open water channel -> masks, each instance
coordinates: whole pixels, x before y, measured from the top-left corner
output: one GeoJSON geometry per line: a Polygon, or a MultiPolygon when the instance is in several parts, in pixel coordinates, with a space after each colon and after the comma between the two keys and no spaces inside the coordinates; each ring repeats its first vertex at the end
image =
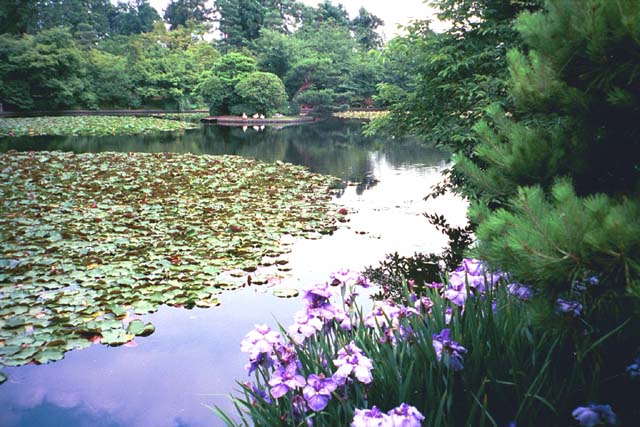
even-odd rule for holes
{"type": "Polygon", "coordinates": [[[349,211],[349,220],[334,233],[319,240],[297,240],[290,242],[289,270],[278,282],[226,292],[220,296],[221,306],[207,309],[187,309],[164,307],[143,319],[155,324],[156,330],[150,337],[135,339],[136,346],[112,347],[93,345],[86,349],[68,352],[63,360],[53,363],[4,369],[10,379],[0,386],[0,427],[194,427],[223,425],[207,406],[218,406],[232,413],[232,406],[228,396],[246,376],[247,355],[240,352],[240,341],[255,324],[289,325],[295,312],[301,308],[300,300],[275,298],[272,293],[274,287],[283,286],[299,288],[316,281],[326,281],[331,273],[340,269],[359,270],[379,263],[387,253],[399,252],[404,255],[441,250],[447,240],[421,216],[423,212],[441,212],[454,226],[465,223],[466,204],[454,196],[445,196],[426,202],[422,199],[440,179],[440,173],[447,163],[448,154],[413,141],[362,137],[360,122],[331,120],[322,123],[282,128],[248,129],[207,126],[186,133],[119,137],[73,137],[0,139],[0,150],[51,150],[81,152],[178,152],[215,155],[234,154],[268,162],[281,161],[307,166],[313,172],[336,176],[352,183],[335,197],[336,209],[343,207],[349,211]]]}

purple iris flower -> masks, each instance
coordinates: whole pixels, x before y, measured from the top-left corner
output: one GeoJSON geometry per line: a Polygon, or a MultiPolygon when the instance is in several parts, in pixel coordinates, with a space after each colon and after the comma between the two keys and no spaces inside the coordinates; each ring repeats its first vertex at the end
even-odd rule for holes
{"type": "Polygon", "coordinates": [[[420,310],[422,307],[426,313],[429,313],[434,305],[434,302],[428,297],[422,296],[424,297],[421,297],[415,301],[414,306],[416,310],[420,310]]]}
{"type": "Polygon", "coordinates": [[[425,284],[426,287],[436,290],[442,289],[444,286],[444,284],[443,283],[435,282],[431,282],[433,283],[425,284]]]}
{"type": "Polygon", "coordinates": [[[510,294],[516,297],[521,300],[526,301],[533,297],[534,293],[533,289],[527,285],[522,284],[518,283],[512,283],[506,286],[510,294]]]}
{"type": "Polygon", "coordinates": [[[372,312],[367,315],[364,320],[365,325],[371,328],[388,326],[391,321],[396,317],[397,317],[400,311],[394,303],[389,301],[384,301],[380,302],[375,302],[372,312]]]}
{"type": "Polygon", "coordinates": [[[298,374],[296,364],[291,364],[285,367],[281,366],[276,369],[272,375],[268,383],[271,387],[270,391],[272,396],[276,399],[286,394],[289,390],[302,387],[305,385],[305,381],[304,377],[298,374]]]}
{"type": "Polygon", "coordinates": [[[458,306],[463,307],[465,303],[467,296],[467,292],[466,287],[464,281],[455,283],[451,283],[448,289],[445,290],[443,296],[458,306]]]}
{"type": "Polygon", "coordinates": [[[591,427],[602,424],[616,424],[616,416],[610,405],[599,405],[591,403],[586,407],[577,407],[572,413],[572,415],[582,426],[591,427]]]}
{"type": "Polygon", "coordinates": [[[298,422],[304,417],[306,412],[307,412],[308,408],[307,404],[304,398],[300,395],[297,394],[292,397],[291,401],[293,412],[293,416],[294,422],[298,422]]]}
{"type": "Polygon", "coordinates": [[[574,317],[579,317],[583,308],[582,304],[578,303],[577,301],[569,300],[558,298],[556,302],[556,311],[562,313],[570,314],[574,317]]]}
{"type": "Polygon", "coordinates": [[[259,353],[256,357],[250,358],[249,363],[245,365],[245,369],[250,376],[259,366],[267,367],[268,368],[273,366],[277,364],[277,360],[273,356],[272,354],[266,353],[259,353]]]}
{"type": "Polygon", "coordinates": [[[299,311],[295,314],[294,319],[295,323],[288,328],[288,332],[297,344],[302,344],[306,338],[313,336],[318,331],[323,328],[324,324],[322,320],[306,311],[299,311]]]}
{"type": "Polygon", "coordinates": [[[445,362],[449,368],[455,371],[459,371],[463,369],[463,356],[468,350],[462,346],[457,342],[450,339],[450,329],[445,328],[438,334],[433,334],[433,339],[432,343],[438,360],[441,361],[444,354],[445,358],[445,362]]]}
{"type": "Polygon", "coordinates": [[[266,325],[256,325],[255,329],[246,334],[245,338],[241,341],[241,352],[249,352],[249,357],[250,363],[245,366],[249,375],[260,365],[270,367],[278,361],[273,357],[275,347],[282,345],[282,338],[280,334],[274,331],[266,325]]]}
{"type": "Polygon", "coordinates": [[[402,403],[400,406],[389,411],[388,413],[391,419],[393,427],[421,427],[422,422],[425,418],[415,407],[402,403]]]}
{"type": "Polygon", "coordinates": [[[352,330],[352,320],[350,314],[348,313],[344,310],[340,308],[336,308],[335,316],[334,319],[339,323],[341,328],[348,331],[352,330]]]}
{"type": "Polygon", "coordinates": [[[328,320],[333,319],[335,315],[335,307],[332,306],[329,299],[332,295],[327,283],[323,284],[317,284],[306,290],[302,298],[305,302],[307,307],[307,312],[310,316],[314,316],[328,320]]]}
{"type": "Polygon", "coordinates": [[[628,366],[627,366],[626,370],[627,376],[628,374],[631,379],[640,379],[640,356],[633,361],[633,363],[628,366]]]}
{"type": "Polygon", "coordinates": [[[368,358],[361,349],[357,347],[353,341],[348,345],[339,350],[338,355],[338,359],[334,359],[334,364],[338,368],[333,377],[338,385],[344,385],[349,374],[353,373],[358,380],[364,384],[368,384],[372,382],[373,378],[371,373],[373,366],[371,359],[368,358]]]}
{"type": "Polygon", "coordinates": [[[453,310],[451,307],[447,307],[445,310],[445,324],[449,325],[453,316],[453,310]]]}
{"type": "Polygon", "coordinates": [[[296,364],[296,366],[300,367],[300,365],[296,351],[292,344],[289,343],[284,345],[280,345],[275,348],[276,354],[280,364],[284,366],[287,366],[291,364],[296,364]]]}
{"type": "Polygon", "coordinates": [[[367,410],[357,409],[355,411],[354,418],[351,427],[393,427],[394,425],[392,420],[390,416],[386,414],[381,412],[376,406],[371,407],[373,408],[367,410]]]}
{"type": "Polygon", "coordinates": [[[370,283],[368,282],[367,278],[360,273],[355,271],[341,269],[335,272],[330,275],[331,280],[331,284],[335,286],[339,285],[350,286],[361,286],[364,288],[370,287],[370,283]]]}
{"type": "Polygon", "coordinates": [[[464,258],[460,267],[457,268],[456,271],[463,271],[472,276],[483,276],[485,268],[484,264],[481,260],[468,258],[464,258]]]}
{"type": "Polygon", "coordinates": [[[258,405],[258,399],[261,399],[266,403],[270,405],[272,404],[272,401],[268,394],[262,389],[258,387],[254,384],[249,382],[244,385],[251,389],[251,391],[253,395],[252,403],[254,406],[258,405]]]}
{"type": "Polygon", "coordinates": [[[310,374],[307,380],[307,384],[303,389],[303,395],[309,407],[314,411],[321,411],[326,407],[331,397],[331,393],[337,389],[337,383],[331,378],[326,378],[321,373],[320,375],[310,374]]]}

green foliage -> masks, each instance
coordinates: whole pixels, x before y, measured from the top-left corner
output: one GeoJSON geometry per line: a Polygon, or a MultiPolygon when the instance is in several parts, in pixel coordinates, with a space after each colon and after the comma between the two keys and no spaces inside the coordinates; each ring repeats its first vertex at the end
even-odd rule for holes
{"type": "Polygon", "coordinates": [[[84,75],[85,71],[85,63],[81,52],[77,47],[69,31],[61,27],[18,38],[5,35],[0,37],[0,71],[0,101],[21,108],[49,109],[53,108],[70,107],[76,104],[78,98],[85,89],[84,75]]]}
{"type": "Polygon", "coordinates": [[[257,71],[256,61],[252,58],[238,53],[229,53],[219,58],[213,65],[209,73],[205,74],[202,79],[202,82],[198,85],[197,90],[208,106],[211,114],[228,114],[233,106],[242,103],[235,90],[236,86],[246,75],[257,71]]]}
{"type": "Polygon", "coordinates": [[[258,72],[253,72],[244,75],[235,87],[235,91],[240,99],[240,102],[250,108],[246,112],[252,114],[257,112],[268,116],[272,115],[285,105],[287,100],[287,96],[283,82],[279,77],[272,73],[258,72]]]}
{"type": "MultiPolygon", "coordinates": [[[[439,10],[438,18],[450,22],[451,28],[443,33],[434,33],[429,27],[429,21],[418,21],[408,28],[409,35],[389,43],[383,57],[385,68],[390,67],[394,75],[388,75],[384,85],[380,86],[376,101],[390,110],[390,115],[375,121],[368,127],[368,132],[386,131],[395,135],[410,134],[418,135],[426,141],[447,147],[454,152],[471,153],[478,139],[472,127],[484,116],[485,109],[495,103],[504,106],[508,104],[506,93],[506,55],[509,49],[520,45],[520,40],[512,25],[519,12],[536,9],[538,1],[466,0],[446,0],[430,4],[439,10]]],[[[474,196],[454,165],[452,180],[455,189],[474,196]]]]}
{"type": "Polygon", "coordinates": [[[479,253],[496,266],[513,272],[515,277],[548,289],[555,293],[569,289],[574,278],[593,273],[602,279],[602,287],[622,291],[626,289],[636,295],[640,278],[640,256],[638,226],[640,216],[637,192],[640,181],[636,157],[640,125],[637,119],[640,103],[637,91],[640,67],[640,7],[633,2],[615,2],[591,0],[586,5],[581,1],[548,1],[545,13],[523,14],[516,23],[531,51],[527,54],[515,51],[509,53],[510,93],[514,102],[514,120],[495,108],[490,115],[492,120],[477,126],[482,141],[476,148],[471,158],[460,158],[459,167],[466,174],[467,182],[482,195],[480,203],[472,212],[472,218],[478,222],[479,253]],[[491,213],[483,204],[499,210],[491,213]]]}
{"type": "Polygon", "coordinates": [[[351,323],[351,328],[341,328],[342,317],[324,316],[308,305],[307,314],[320,321],[324,327],[306,339],[296,335],[296,329],[280,329],[285,342],[293,347],[294,355],[275,346],[274,351],[261,354],[264,363],[257,364],[253,382],[240,384],[242,394],[234,399],[242,421],[238,424],[217,410],[226,425],[257,426],[286,425],[302,426],[313,420],[314,425],[351,425],[355,410],[377,406],[383,413],[404,403],[415,406],[425,417],[422,426],[517,425],[521,426],[552,425],[572,425],[571,413],[595,389],[599,398],[612,399],[614,409],[623,425],[632,425],[638,410],[631,397],[639,388],[624,377],[624,362],[609,366],[598,359],[602,352],[613,346],[620,347],[633,332],[627,323],[616,324],[612,329],[586,332],[585,324],[556,313],[557,323],[564,323],[569,333],[534,327],[531,314],[534,302],[521,301],[509,293],[504,282],[487,285],[486,295],[476,291],[467,299],[463,310],[434,290],[427,289],[424,300],[419,300],[413,313],[415,297],[406,291],[397,302],[378,302],[369,315],[353,300],[356,289],[344,286],[332,289],[330,302],[338,313],[342,309],[351,323]],[[277,363],[297,365],[296,372],[306,378],[312,374],[331,378],[337,371],[338,351],[351,342],[364,352],[364,357],[371,358],[373,382],[364,384],[354,377],[330,394],[327,406],[318,412],[299,404],[304,400],[300,389],[293,388],[277,400],[270,393],[269,379],[280,377],[266,360],[273,358],[277,363]],[[449,342],[439,358],[434,348],[433,337],[445,328],[450,330],[450,339],[468,350],[461,359],[460,370],[454,370],[450,359],[454,346],[449,342]]]}

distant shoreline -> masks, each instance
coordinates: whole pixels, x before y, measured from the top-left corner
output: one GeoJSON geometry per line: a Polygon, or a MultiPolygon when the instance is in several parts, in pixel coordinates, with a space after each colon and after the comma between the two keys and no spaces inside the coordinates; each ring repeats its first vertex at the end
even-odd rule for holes
{"type": "Polygon", "coordinates": [[[200,119],[202,123],[225,125],[254,125],[277,124],[294,124],[311,123],[317,120],[313,117],[309,116],[270,118],[259,119],[261,118],[244,118],[237,116],[210,116],[200,119]]]}

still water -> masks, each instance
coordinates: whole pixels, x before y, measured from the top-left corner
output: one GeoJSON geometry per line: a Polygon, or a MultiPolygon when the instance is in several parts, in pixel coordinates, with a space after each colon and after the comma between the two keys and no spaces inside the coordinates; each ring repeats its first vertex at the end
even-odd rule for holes
{"type": "Polygon", "coordinates": [[[52,150],[82,152],[180,152],[211,155],[234,154],[269,162],[281,161],[304,165],[314,172],[333,175],[351,183],[335,197],[336,208],[345,207],[349,212],[349,221],[333,234],[318,240],[290,241],[289,270],[277,284],[244,288],[221,295],[222,306],[210,309],[184,309],[164,307],[143,319],[154,323],[157,331],[149,337],[136,339],[135,346],[110,347],[95,345],[83,350],[68,352],[60,362],[4,369],[10,379],[0,387],[0,427],[55,427],[59,426],[98,427],[193,427],[224,425],[211,413],[210,406],[218,406],[232,413],[232,406],[227,396],[236,388],[236,382],[248,379],[244,370],[247,356],[239,351],[239,342],[255,324],[267,323],[275,327],[278,321],[287,326],[302,304],[296,299],[279,299],[272,295],[273,287],[280,286],[300,288],[309,283],[326,280],[331,272],[342,268],[359,269],[379,263],[388,252],[405,254],[440,251],[447,241],[422,216],[423,211],[443,213],[454,226],[465,222],[466,204],[456,197],[446,196],[427,202],[421,199],[440,178],[440,172],[446,165],[448,154],[415,142],[362,137],[360,123],[332,120],[317,124],[260,130],[209,126],[183,133],[126,137],[75,137],[0,139],[0,150],[52,150]]]}

